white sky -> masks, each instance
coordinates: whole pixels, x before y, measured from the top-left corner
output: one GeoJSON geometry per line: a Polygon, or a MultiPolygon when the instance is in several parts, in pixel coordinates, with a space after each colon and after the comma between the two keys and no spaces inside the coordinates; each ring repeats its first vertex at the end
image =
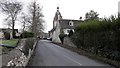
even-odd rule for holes
{"type": "MultiPolygon", "coordinates": [[[[108,17],[113,14],[114,15],[116,15],[118,11],[118,3],[120,0],[37,0],[40,5],[44,7],[43,8],[44,20],[46,21],[45,32],[46,32],[52,29],[53,25],[53,20],[57,7],[58,6],[59,6],[61,14],[64,17],[62,18],[69,19],[79,19],[80,16],[84,17],[83,18],[85,17],[85,13],[91,11],[89,10],[93,10],[99,13],[99,17],[108,17]]],[[[0,11],[0,27],[2,28],[4,27],[2,23],[3,23],[4,15],[3,17],[3,13],[2,15],[0,11]]],[[[32,0],[17,0],[23,2],[24,4],[31,3],[29,2],[34,0],[32,0]]],[[[20,26],[16,25],[15,28],[20,28],[20,26]]],[[[25,7],[24,9],[26,9],[25,7]]]]}

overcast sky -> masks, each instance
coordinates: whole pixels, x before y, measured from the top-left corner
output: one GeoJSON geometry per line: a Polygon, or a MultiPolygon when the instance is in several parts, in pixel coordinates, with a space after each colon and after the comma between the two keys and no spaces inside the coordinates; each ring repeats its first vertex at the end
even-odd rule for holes
{"type": "MultiPolygon", "coordinates": [[[[84,17],[83,18],[85,17],[85,13],[91,11],[89,10],[93,10],[99,13],[99,17],[101,18],[105,17],[109,17],[111,15],[116,15],[118,11],[118,3],[120,0],[37,0],[38,4],[39,2],[42,7],[43,5],[43,9],[44,19],[46,21],[45,32],[46,32],[52,29],[53,25],[53,20],[55,13],[57,9],[57,6],[59,6],[60,11],[63,18],[68,19],[79,19],[80,16],[84,17]]],[[[3,28],[4,27],[2,23],[3,23],[3,20],[5,16],[4,15],[0,13],[0,28],[3,28]]],[[[26,5],[32,1],[34,0],[17,0],[23,2],[24,5],[26,5]]],[[[18,26],[19,24],[14,27],[16,28],[20,28],[20,26],[18,26]]],[[[26,9],[24,6],[24,10],[26,11],[26,9]]]]}

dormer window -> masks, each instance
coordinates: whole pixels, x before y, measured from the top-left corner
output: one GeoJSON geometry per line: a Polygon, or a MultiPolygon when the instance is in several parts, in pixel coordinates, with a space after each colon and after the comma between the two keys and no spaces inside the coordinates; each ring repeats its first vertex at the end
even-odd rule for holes
{"type": "Polygon", "coordinates": [[[73,26],[73,21],[70,21],[69,24],[69,26],[73,26]]]}

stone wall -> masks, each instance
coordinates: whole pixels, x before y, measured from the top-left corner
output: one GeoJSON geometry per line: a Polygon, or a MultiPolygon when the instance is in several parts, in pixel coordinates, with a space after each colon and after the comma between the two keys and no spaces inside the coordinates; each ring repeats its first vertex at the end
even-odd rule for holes
{"type": "Polygon", "coordinates": [[[67,35],[64,39],[64,40],[63,44],[66,45],[73,47],[76,47],[72,42],[68,36],[67,35]]]}
{"type": "MultiPolygon", "coordinates": [[[[2,47],[0,47],[0,68],[2,67],[2,47]]],[[[3,42],[1,40],[0,40],[0,42],[3,42]]],[[[1,43],[0,43],[0,44],[1,44],[1,43]]]]}
{"type": "Polygon", "coordinates": [[[37,46],[37,41],[34,40],[36,39],[24,39],[20,40],[20,42],[18,44],[18,46],[7,54],[4,54],[2,57],[2,64],[3,68],[5,66],[14,66],[12,67],[19,66],[26,66],[27,65],[30,58],[34,51],[36,44],[37,46]],[[34,43],[31,48],[31,45],[27,44],[28,43],[32,44],[31,43],[31,42],[27,40],[30,40],[34,42],[34,43]],[[27,45],[27,49],[26,47],[27,45]],[[28,46],[29,46],[29,47],[28,48],[28,46]]]}

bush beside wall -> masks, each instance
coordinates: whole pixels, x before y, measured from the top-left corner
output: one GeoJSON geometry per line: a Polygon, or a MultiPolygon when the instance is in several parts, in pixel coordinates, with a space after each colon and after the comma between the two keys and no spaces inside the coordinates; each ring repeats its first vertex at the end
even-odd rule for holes
{"type": "Polygon", "coordinates": [[[63,45],[64,39],[64,37],[68,36],[65,34],[60,34],[59,37],[63,45]]]}
{"type": "Polygon", "coordinates": [[[25,31],[20,35],[20,38],[27,38],[34,37],[34,33],[25,31]]]}

